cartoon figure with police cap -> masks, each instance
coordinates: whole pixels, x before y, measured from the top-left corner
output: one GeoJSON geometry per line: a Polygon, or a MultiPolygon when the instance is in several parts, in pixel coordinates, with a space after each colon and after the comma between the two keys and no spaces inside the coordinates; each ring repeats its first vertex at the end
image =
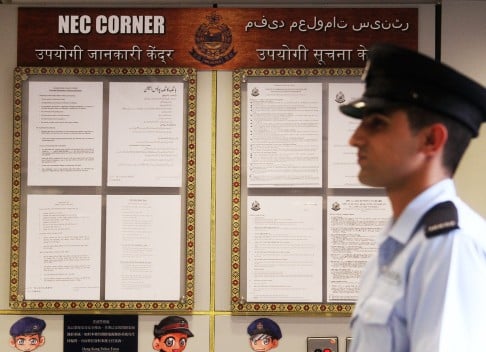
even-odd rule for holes
{"type": "Polygon", "coordinates": [[[277,347],[281,338],[282,338],[282,334],[279,326],[276,322],[271,319],[267,318],[258,318],[251,323],[247,328],[247,332],[250,336],[250,345],[254,352],[265,352],[277,347]]]}
{"type": "Polygon", "coordinates": [[[176,316],[168,316],[160,321],[159,324],[154,326],[154,339],[152,345],[153,349],[157,351],[170,352],[182,352],[186,347],[187,339],[194,336],[189,329],[187,320],[182,317],[176,316]]]}
{"type": "Polygon", "coordinates": [[[15,322],[10,329],[10,345],[20,351],[32,351],[45,344],[45,337],[42,336],[42,333],[46,326],[46,324],[44,320],[33,317],[23,317],[15,322]]]}

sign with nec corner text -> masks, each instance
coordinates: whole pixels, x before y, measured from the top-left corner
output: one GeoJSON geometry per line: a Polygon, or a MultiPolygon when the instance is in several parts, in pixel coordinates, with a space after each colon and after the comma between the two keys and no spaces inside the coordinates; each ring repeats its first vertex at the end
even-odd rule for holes
{"type": "Polygon", "coordinates": [[[419,8],[415,7],[345,8],[134,8],[37,8],[19,8],[18,31],[18,66],[125,66],[158,67],[177,66],[213,70],[225,70],[246,67],[264,68],[289,67],[364,67],[368,48],[375,42],[388,42],[417,50],[419,8]]]}

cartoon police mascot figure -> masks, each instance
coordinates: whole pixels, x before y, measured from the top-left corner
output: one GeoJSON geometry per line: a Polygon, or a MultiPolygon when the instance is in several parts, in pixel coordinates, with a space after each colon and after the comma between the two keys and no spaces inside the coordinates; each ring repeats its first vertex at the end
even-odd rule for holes
{"type": "Polygon", "coordinates": [[[154,339],[152,345],[153,349],[157,351],[170,352],[182,352],[186,347],[188,338],[194,336],[190,330],[186,319],[178,316],[168,316],[160,321],[159,324],[154,326],[154,339]]]}
{"type": "Polygon", "coordinates": [[[282,334],[279,326],[276,322],[271,319],[267,318],[258,318],[251,323],[247,328],[247,332],[250,336],[250,345],[254,352],[265,352],[277,347],[281,338],[282,338],[282,334]]]}
{"type": "Polygon", "coordinates": [[[45,339],[42,335],[43,330],[45,329],[46,325],[45,321],[41,319],[33,317],[23,317],[15,322],[10,329],[10,345],[20,351],[32,351],[45,344],[45,339]]]}

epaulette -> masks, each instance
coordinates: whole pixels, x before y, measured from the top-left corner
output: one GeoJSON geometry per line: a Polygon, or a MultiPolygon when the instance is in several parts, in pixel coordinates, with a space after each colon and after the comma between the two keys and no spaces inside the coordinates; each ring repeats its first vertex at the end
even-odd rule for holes
{"type": "Polygon", "coordinates": [[[429,238],[444,234],[451,230],[459,228],[458,221],[458,213],[454,203],[450,201],[445,201],[447,202],[440,203],[431,208],[422,218],[422,223],[424,224],[425,232],[425,236],[429,238]]]}

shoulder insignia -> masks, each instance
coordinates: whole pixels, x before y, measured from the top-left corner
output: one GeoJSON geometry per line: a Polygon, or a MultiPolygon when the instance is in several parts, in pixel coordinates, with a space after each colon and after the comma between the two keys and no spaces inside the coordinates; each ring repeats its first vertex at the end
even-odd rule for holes
{"type": "Polygon", "coordinates": [[[424,224],[425,228],[425,234],[427,238],[429,238],[444,234],[451,230],[459,228],[458,221],[458,214],[457,209],[451,200],[446,202],[440,203],[436,205],[427,212],[423,217],[422,223],[424,224]]]}

